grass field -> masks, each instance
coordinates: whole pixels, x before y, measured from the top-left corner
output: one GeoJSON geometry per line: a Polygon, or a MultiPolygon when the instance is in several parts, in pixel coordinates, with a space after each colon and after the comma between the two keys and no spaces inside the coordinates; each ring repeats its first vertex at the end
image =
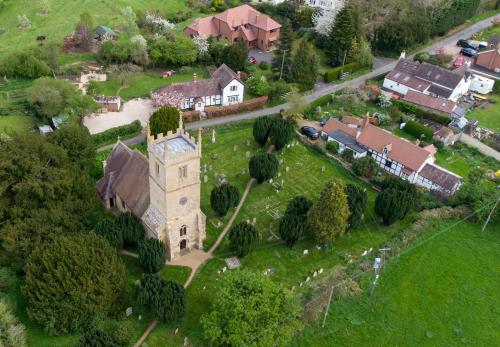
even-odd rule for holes
{"type": "Polygon", "coordinates": [[[204,78],[205,72],[203,68],[194,68],[188,73],[177,73],[173,76],[168,78],[163,78],[159,72],[148,71],[144,73],[138,73],[131,77],[126,85],[122,86],[117,76],[112,74],[106,82],[92,82],[92,87],[94,90],[96,95],[102,95],[113,96],[118,95],[127,100],[139,97],[149,97],[152,91],[158,88],[174,83],[190,81],[193,79],[193,74],[196,73],[199,78],[204,78]]]}
{"type": "MultiPolygon", "coordinates": [[[[460,346],[496,346],[500,340],[500,331],[497,326],[500,316],[500,297],[498,290],[500,283],[500,269],[498,262],[500,243],[499,225],[492,225],[483,233],[477,224],[464,222],[445,233],[400,257],[397,261],[388,264],[373,297],[366,295],[335,303],[331,307],[325,328],[315,325],[307,327],[291,345],[296,346],[460,346]]],[[[452,222],[443,222],[429,233],[436,232],[450,226],[452,222]]]]}
{"type": "Polygon", "coordinates": [[[488,101],[492,103],[486,108],[476,108],[471,112],[467,114],[467,119],[475,119],[479,121],[479,126],[484,127],[496,132],[500,132],[500,95],[488,95],[488,101]]]}
{"type": "Polygon", "coordinates": [[[49,42],[61,43],[64,37],[72,32],[82,13],[89,12],[93,17],[95,25],[104,25],[115,29],[124,21],[120,10],[130,5],[134,10],[159,10],[162,14],[173,13],[183,10],[188,11],[185,0],[159,0],[155,1],[133,0],[85,0],[79,1],[49,0],[49,13],[43,16],[36,14],[41,11],[41,6],[33,0],[6,0],[3,8],[0,12],[0,27],[5,28],[5,33],[0,36],[0,56],[24,48],[37,44],[36,39],[38,35],[46,35],[49,42]],[[19,28],[18,15],[27,15],[32,27],[25,29],[19,28]]]}

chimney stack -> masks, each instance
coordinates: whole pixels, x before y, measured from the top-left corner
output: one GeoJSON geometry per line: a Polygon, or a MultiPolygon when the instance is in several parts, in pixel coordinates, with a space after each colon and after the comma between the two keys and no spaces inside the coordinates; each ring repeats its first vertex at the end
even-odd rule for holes
{"type": "Polygon", "coordinates": [[[237,78],[240,79],[241,79],[241,71],[237,71],[236,75],[237,73],[237,78]]]}

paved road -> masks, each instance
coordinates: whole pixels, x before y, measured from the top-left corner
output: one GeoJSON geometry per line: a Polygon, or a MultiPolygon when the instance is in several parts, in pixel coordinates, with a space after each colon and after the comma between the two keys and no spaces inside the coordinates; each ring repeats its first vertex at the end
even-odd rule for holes
{"type": "MultiPolygon", "coordinates": [[[[336,84],[328,84],[320,83],[313,92],[305,96],[305,102],[309,103],[324,95],[330,94],[342,89],[349,87],[356,87],[368,80],[375,77],[388,72],[395,67],[397,61],[393,61],[384,65],[377,67],[372,71],[368,73],[345,82],[336,84]]],[[[202,127],[209,127],[226,123],[255,118],[266,115],[279,113],[281,109],[286,109],[291,107],[291,103],[285,103],[277,106],[262,109],[250,112],[231,115],[219,118],[205,120],[186,124],[186,129],[196,129],[202,127]]],[[[432,53],[440,47],[453,44],[460,38],[467,38],[475,33],[491,26],[492,19],[496,16],[492,16],[482,21],[476,23],[471,26],[449,36],[421,50],[432,53]]],[[[123,142],[130,144],[141,142],[145,137],[142,135],[135,138],[131,139],[132,143],[123,142]]]]}

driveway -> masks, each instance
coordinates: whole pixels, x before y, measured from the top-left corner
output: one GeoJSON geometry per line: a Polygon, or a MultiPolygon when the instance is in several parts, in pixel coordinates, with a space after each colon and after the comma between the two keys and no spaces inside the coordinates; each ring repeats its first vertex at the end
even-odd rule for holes
{"type": "Polygon", "coordinates": [[[99,133],[112,128],[128,124],[136,120],[140,121],[142,126],[145,127],[153,109],[152,103],[150,99],[133,99],[124,103],[121,112],[112,112],[97,114],[85,118],[83,123],[89,130],[91,134],[99,133]]]}
{"type": "Polygon", "coordinates": [[[253,56],[256,60],[258,64],[259,63],[262,61],[264,61],[268,63],[272,63],[272,53],[270,52],[266,52],[259,49],[253,48],[252,47],[249,51],[249,56],[253,56]]]}

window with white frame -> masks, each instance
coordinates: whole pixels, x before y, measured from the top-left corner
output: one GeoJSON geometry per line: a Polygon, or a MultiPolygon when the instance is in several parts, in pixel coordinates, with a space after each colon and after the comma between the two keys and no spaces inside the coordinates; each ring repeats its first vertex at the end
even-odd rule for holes
{"type": "Polygon", "coordinates": [[[228,102],[231,103],[238,102],[239,100],[239,96],[235,95],[237,96],[228,96],[228,102]]]}
{"type": "Polygon", "coordinates": [[[238,86],[236,85],[234,85],[230,87],[230,91],[232,91],[233,92],[238,90],[238,86]]]}

